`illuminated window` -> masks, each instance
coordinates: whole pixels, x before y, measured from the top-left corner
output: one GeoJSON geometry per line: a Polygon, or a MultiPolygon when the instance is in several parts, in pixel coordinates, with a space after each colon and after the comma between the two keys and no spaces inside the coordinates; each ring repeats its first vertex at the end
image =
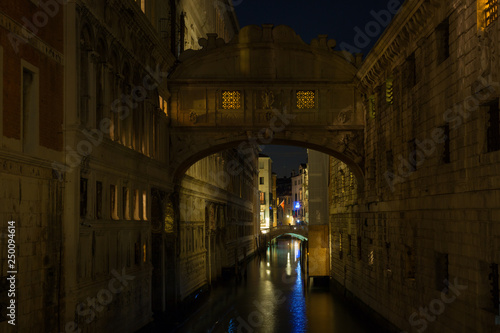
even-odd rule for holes
{"type": "Polygon", "coordinates": [[[146,262],[147,260],[147,248],[146,244],[143,244],[143,262],[146,262]]]}
{"type": "Polygon", "coordinates": [[[265,194],[264,192],[260,192],[260,204],[263,204],[267,203],[265,201],[265,194]]]}
{"type": "Polygon", "coordinates": [[[222,108],[227,110],[236,109],[240,109],[241,107],[241,92],[239,91],[223,91],[222,94],[222,108]]]}
{"type": "Polygon", "coordinates": [[[498,0],[486,0],[484,6],[484,18],[485,26],[487,27],[491,25],[498,17],[498,0]]]}
{"type": "Polygon", "coordinates": [[[388,105],[392,105],[394,101],[393,86],[393,79],[391,78],[386,80],[386,101],[388,105]]]}
{"type": "Polygon", "coordinates": [[[167,117],[168,115],[167,103],[166,100],[160,96],[159,96],[159,108],[164,112],[167,117]]]}
{"type": "Polygon", "coordinates": [[[139,195],[139,190],[135,189],[133,193],[133,214],[134,220],[140,220],[140,215],[139,208],[140,210],[139,195]]]}
{"type": "Polygon", "coordinates": [[[136,1],[140,6],[142,11],[145,12],[145,2],[147,1],[143,0],[136,0],[136,1]]]}
{"type": "Polygon", "coordinates": [[[147,195],[146,191],[143,191],[142,195],[143,197],[143,220],[147,221],[147,195]]]}
{"type": "Polygon", "coordinates": [[[297,91],[297,108],[302,109],[311,109],[315,107],[315,92],[313,91],[297,91]]]}
{"type": "Polygon", "coordinates": [[[371,250],[368,256],[368,265],[372,266],[374,262],[374,252],[375,251],[371,250]]]}

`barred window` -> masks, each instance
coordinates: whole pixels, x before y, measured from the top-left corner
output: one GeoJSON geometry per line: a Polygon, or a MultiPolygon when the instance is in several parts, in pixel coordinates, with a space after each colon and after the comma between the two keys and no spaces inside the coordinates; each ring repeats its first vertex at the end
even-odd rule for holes
{"type": "Polygon", "coordinates": [[[236,109],[240,109],[241,107],[241,92],[239,91],[223,91],[222,94],[222,108],[226,110],[236,109]]]}
{"type": "Polygon", "coordinates": [[[297,108],[300,109],[311,109],[315,107],[315,92],[310,90],[306,91],[300,90],[302,91],[297,91],[297,108]]]}
{"type": "Polygon", "coordinates": [[[393,79],[392,78],[388,78],[386,81],[386,101],[388,105],[392,105],[394,101],[393,81],[393,79]]]}
{"type": "Polygon", "coordinates": [[[498,17],[498,0],[486,0],[485,4],[484,13],[484,18],[486,27],[490,26],[498,17]]]}

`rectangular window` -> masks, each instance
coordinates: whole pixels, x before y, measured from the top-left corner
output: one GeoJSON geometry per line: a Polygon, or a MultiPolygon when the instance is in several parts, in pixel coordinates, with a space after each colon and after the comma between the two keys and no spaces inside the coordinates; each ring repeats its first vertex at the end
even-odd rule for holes
{"type": "Polygon", "coordinates": [[[408,141],[408,145],[409,155],[410,156],[409,161],[410,166],[411,164],[412,170],[410,171],[416,171],[417,167],[417,161],[418,157],[417,152],[416,139],[411,139],[413,140],[408,141]]]}
{"type": "Polygon", "coordinates": [[[159,96],[159,107],[163,112],[166,116],[168,116],[167,101],[161,96],[159,96]]]}
{"type": "Polygon", "coordinates": [[[297,108],[300,109],[313,109],[315,106],[315,92],[311,90],[300,90],[299,92],[298,90],[296,94],[297,98],[297,108]]]}
{"type": "Polygon", "coordinates": [[[490,271],[488,277],[490,285],[490,291],[492,304],[494,309],[497,310],[499,309],[500,295],[499,281],[499,277],[498,264],[494,263],[493,263],[489,265],[490,271]]]}
{"type": "Polygon", "coordinates": [[[123,187],[122,190],[122,198],[123,206],[122,204],[123,214],[123,218],[126,220],[130,220],[130,204],[129,191],[127,187],[123,187]]]}
{"type": "Polygon", "coordinates": [[[143,220],[147,221],[148,220],[147,215],[147,192],[145,191],[143,191],[142,196],[142,204],[143,220]]]}
{"type": "Polygon", "coordinates": [[[415,259],[413,251],[413,248],[406,246],[406,258],[405,262],[406,270],[406,278],[409,279],[415,279],[415,273],[416,275],[415,268],[416,270],[415,263],[415,259]]]}
{"type": "Polygon", "coordinates": [[[32,71],[26,68],[23,68],[22,77],[22,128],[23,150],[25,152],[35,152],[38,145],[39,132],[38,105],[37,97],[38,95],[38,88],[36,74],[32,71]]]}
{"type": "Polygon", "coordinates": [[[348,253],[346,254],[351,255],[351,240],[352,242],[351,237],[352,239],[351,235],[348,235],[348,253]]]}
{"type": "Polygon", "coordinates": [[[260,192],[260,204],[266,204],[265,198],[265,194],[264,192],[260,192]]]}
{"type": "Polygon", "coordinates": [[[436,30],[436,37],[437,57],[437,61],[439,65],[444,61],[449,58],[450,52],[450,44],[449,46],[450,33],[449,18],[447,18],[440,24],[439,24],[436,30]]]}
{"type": "Polygon", "coordinates": [[[409,88],[413,88],[416,85],[417,81],[417,77],[416,58],[415,53],[412,53],[407,59],[408,76],[407,76],[409,88]]]}
{"type": "Polygon", "coordinates": [[[488,152],[491,152],[500,150],[500,120],[499,105],[499,101],[497,98],[493,103],[489,105],[488,116],[487,140],[487,146],[488,152]]]}
{"type": "Polygon", "coordinates": [[[116,185],[110,185],[110,215],[111,219],[116,220],[118,220],[118,207],[117,202],[118,200],[117,195],[118,197],[117,189],[116,185]]]}
{"type": "Polygon", "coordinates": [[[223,91],[222,94],[222,109],[228,110],[235,109],[240,109],[241,107],[241,92],[239,91],[223,91]]]}
{"type": "Polygon", "coordinates": [[[482,0],[485,1],[484,14],[484,20],[486,27],[490,26],[498,17],[498,0],[482,0]]]}
{"type": "Polygon", "coordinates": [[[444,139],[443,148],[441,159],[442,163],[447,164],[451,162],[450,143],[450,130],[449,123],[441,127],[442,131],[443,130],[444,139]]]}
{"type": "Polygon", "coordinates": [[[81,218],[85,218],[87,214],[87,186],[88,180],[85,178],[80,178],[80,216],[81,218]]]}
{"type": "Polygon", "coordinates": [[[97,219],[101,219],[102,217],[102,182],[98,181],[96,183],[96,197],[95,214],[95,218],[97,219]]]}
{"type": "Polygon", "coordinates": [[[264,177],[260,177],[259,179],[259,183],[260,185],[264,185],[264,177]]]}
{"type": "Polygon", "coordinates": [[[435,264],[436,264],[435,270],[436,282],[435,280],[436,286],[437,291],[443,291],[447,292],[448,283],[449,279],[449,265],[448,254],[442,253],[436,253],[436,260],[435,264]]]}

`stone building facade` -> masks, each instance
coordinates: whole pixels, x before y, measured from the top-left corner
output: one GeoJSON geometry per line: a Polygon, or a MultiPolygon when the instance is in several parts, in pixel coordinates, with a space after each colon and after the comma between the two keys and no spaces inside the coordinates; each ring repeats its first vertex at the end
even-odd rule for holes
{"type": "MultiPolygon", "coordinates": [[[[238,30],[238,24],[229,1],[218,1],[216,6],[210,1],[93,1],[4,1],[0,5],[0,150],[2,191],[0,207],[1,225],[1,302],[0,331],[78,332],[134,331],[150,321],[153,313],[171,310],[186,296],[180,292],[180,238],[185,236],[179,225],[179,188],[164,171],[169,168],[170,154],[167,76],[182,49],[198,47],[196,41],[210,32],[220,32],[227,42],[238,30]],[[6,280],[8,231],[7,221],[14,221],[16,226],[17,282],[17,326],[8,325],[6,311],[8,285],[6,280]],[[207,15],[199,15],[204,8],[207,15]]],[[[242,236],[238,244],[252,252],[254,230],[247,226],[253,222],[248,216],[253,206],[242,199],[231,206],[227,215],[236,220],[242,236]]],[[[223,198],[207,193],[205,199],[222,202],[223,198]]],[[[249,185],[242,180],[241,188],[249,185]]]]}
{"type": "Polygon", "coordinates": [[[273,194],[272,171],[272,159],[268,156],[264,154],[259,154],[259,192],[260,214],[260,229],[265,230],[273,227],[273,200],[274,202],[273,194]]]}
{"type": "Polygon", "coordinates": [[[180,242],[181,246],[180,255],[180,297],[181,301],[198,289],[210,284],[219,278],[225,273],[234,274],[235,265],[254,253],[258,246],[257,237],[259,233],[257,191],[258,168],[257,159],[258,153],[256,148],[252,159],[235,149],[231,149],[211,155],[197,162],[189,168],[181,183],[180,196],[180,242]],[[231,172],[227,167],[232,164],[243,166],[236,172],[231,172]]]}
{"type": "Polygon", "coordinates": [[[64,292],[61,262],[62,258],[63,236],[60,226],[63,220],[61,213],[63,209],[62,198],[64,186],[54,176],[51,165],[54,160],[59,161],[63,159],[63,87],[64,70],[63,17],[59,6],[47,9],[38,7],[31,1],[10,2],[4,0],[0,5],[0,216],[0,331],[7,332],[44,330],[54,331],[60,319],[58,310],[61,306],[60,294],[64,292]],[[15,283],[6,280],[15,276],[15,283]]]}
{"type": "Polygon", "coordinates": [[[357,73],[360,90],[364,91],[366,112],[364,187],[358,188],[356,180],[342,162],[331,160],[330,218],[332,246],[331,273],[337,287],[388,320],[399,329],[410,332],[496,332],[499,300],[498,270],[499,256],[498,238],[499,206],[499,77],[498,55],[499,42],[498,1],[406,1],[364,62],[357,73]]]}
{"type": "Polygon", "coordinates": [[[298,173],[294,174],[291,178],[292,182],[292,191],[293,213],[293,224],[309,224],[309,200],[308,177],[308,171],[307,164],[300,164],[298,173]]]}

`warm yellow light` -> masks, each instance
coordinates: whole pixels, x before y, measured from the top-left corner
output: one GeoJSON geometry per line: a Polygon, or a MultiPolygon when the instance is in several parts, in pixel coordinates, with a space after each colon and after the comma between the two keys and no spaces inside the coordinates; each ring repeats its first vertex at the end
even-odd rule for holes
{"type": "Polygon", "coordinates": [[[240,91],[223,91],[222,94],[222,108],[226,110],[235,109],[240,109],[241,107],[241,95],[240,91]]]}
{"type": "Polygon", "coordinates": [[[297,91],[297,108],[300,109],[311,109],[315,107],[315,92],[313,91],[297,91]]]}
{"type": "Polygon", "coordinates": [[[484,14],[485,26],[487,27],[493,23],[498,17],[498,0],[486,0],[485,3],[484,14]]]}

